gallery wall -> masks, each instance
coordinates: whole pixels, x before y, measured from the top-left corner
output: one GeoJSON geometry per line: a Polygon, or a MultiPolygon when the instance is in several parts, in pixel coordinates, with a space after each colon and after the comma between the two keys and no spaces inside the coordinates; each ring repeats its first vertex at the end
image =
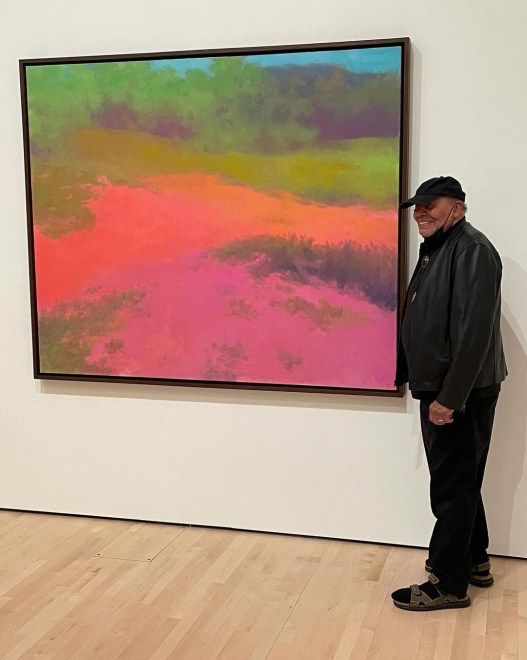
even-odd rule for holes
{"type": "MultiPolygon", "coordinates": [[[[409,36],[413,42],[410,186],[439,173],[458,176],[467,192],[470,221],[485,232],[499,249],[504,263],[503,332],[510,373],[501,396],[484,489],[492,538],[491,552],[527,558],[526,408],[527,394],[527,230],[524,218],[524,173],[527,169],[527,134],[524,128],[527,86],[524,70],[523,28],[527,20],[527,5],[519,0],[508,3],[505,10],[494,3],[413,0],[356,2],[307,0],[223,0],[180,3],[164,0],[124,0],[83,2],[27,0],[3,4],[0,27],[2,98],[0,102],[1,193],[0,290],[0,507],[228,527],[425,546],[433,523],[428,504],[427,470],[420,439],[416,407],[411,398],[397,399],[355,396],[33,380],[23,154],[18,71],[19,58],[50,57],[340,41],[409,36]]],[[[418,236],[409,218],[409,262],[417,257],[418,236]]]]}

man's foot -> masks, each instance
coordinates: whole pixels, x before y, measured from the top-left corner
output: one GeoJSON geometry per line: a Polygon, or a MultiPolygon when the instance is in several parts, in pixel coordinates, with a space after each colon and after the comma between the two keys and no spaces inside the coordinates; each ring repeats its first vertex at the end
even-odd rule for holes
{"type": "Polygon", "coordinates": [[[487,562],[473,566],[471,570],[471,574],[469,580],[470,584],[478,587],[485,588],[490,587],[494,583],[494,579],[490,571],[490,562],[487,562]]]}
{"type": "Polygon", "coordinates": [[[438,579],[432,572],[428,581],[420,585],[412,585],[409,587],[396,590],[391,595],[395,606],[401,609],[416,611],[426,611],[443,609],[464,608],[469,606],[471,602],[469,595],[461,597],[446,593],[440,588],[438,579]]]}
{"type": "MultiPolygon", "coordinates": [[[[494,583],[494,579],[490,571],[490,562],[488,561],[481,564],[474,565],[471,570],[469,581],[470,584],[481,588],[488,588],[494,583]]],[[[425,563],[425,570],[430,573],[433,571],[427,560],[425,563]]]]}

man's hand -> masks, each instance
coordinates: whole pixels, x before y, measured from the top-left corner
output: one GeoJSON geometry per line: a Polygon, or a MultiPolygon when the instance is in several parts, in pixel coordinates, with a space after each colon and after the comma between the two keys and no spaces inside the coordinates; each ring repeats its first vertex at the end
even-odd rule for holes
{"type": "Polygon", "coordinates": [[[445,424],[449,424],[453,422],[453,417],[454,409],[450,409],[444,406],[437,401],[433,401],[430,405],[429,410],[429,420],[436,425],[441,426],[445,424]]]}

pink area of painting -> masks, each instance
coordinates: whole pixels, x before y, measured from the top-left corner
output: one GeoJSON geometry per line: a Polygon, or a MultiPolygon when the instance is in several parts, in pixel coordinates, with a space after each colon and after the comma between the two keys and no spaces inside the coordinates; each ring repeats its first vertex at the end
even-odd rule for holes
{"type": "Polygon", "coordinates": [[[260,383],[284,383],[317,386],[393,389],[396,312],[384,311],[357,294],[342,292],[315,279],[307,284],[292,283],[274,274],[261,281],[252,277],[244,266],[218,262],[205,254],[175,256],[161,263],[127,268],[99,280],[98,295],[140,286],[146,294],[139,308],[133,313],[128,313],[122,330],[97,341],[88,360],[91,364],[104,363],[114,375],[197,380],[220,380],[260,383]],[[118,352],[109,348],[117,345],[122,347],[118,352]]]}
{"type": "Polygon", "coordinates": [[[395,249],[397,242],[397,210],[380,211],[361,206],[330,206],[302,201],[289,194],[269,194],[244,186],[225,183],[217,175],[188,174],[168,176],[145,180],[143,187],[102,186],[94,191],[95,196],[88,204],[95,217],[96,223],[93,229],[68,233],[56,239],[44,235],[37,229],[35,233],[36,277],[40,313],[62,301],[80,296],[93,282],[109,273],[167,259],[242,238],[261,235],[288,236],[294,234],[311,238],[318,243],[337,243],[351,241],[361,244],[384,245],[395,249]]]}

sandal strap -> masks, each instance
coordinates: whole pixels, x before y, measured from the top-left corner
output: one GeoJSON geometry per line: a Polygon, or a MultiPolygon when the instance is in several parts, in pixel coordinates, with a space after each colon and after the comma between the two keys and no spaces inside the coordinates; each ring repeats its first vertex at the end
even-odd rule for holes
{"type": "Polygon", "coordinates": [[[418,608],[422,606],[426,607],[432,603],[433,599],[427,594],[421,590],[417,584],[414,584],[410,586],[411,592],[411,596],[409,604],[410,608],[418,608]]]}
{"type": "Polygon", "coordinates": [[[439,580],[436,575],[432,572],[431,571],[428,577],[428,579],[435,587],[439,582],[439,580]]]}
{"type": "Polygon", "coordinates": [[[467,596],[462,597],[458,597],[452,594],[442,593],[437,586],[439,579],[432,572],[428,579],[436,588],[438,592],[438,596],[433,598],[423,591],[421,589],[418,584],[412,584],[410,587],[411,592],[409,605],[410,609],[435,609],[443,605],[447,605],[465,601],[467,600],[467,596]]]}
{"type": "Polygon", "coordinates": [[[440,606],[453,604],[467,601],[467,596],[461,598],[451,594],[440,594],[437,598],[432,598],[420,589],[418,585],[415,584],[410,586],[411,592],[411,596],[409,606],[410,609],[440,609],[440,606]]]}

